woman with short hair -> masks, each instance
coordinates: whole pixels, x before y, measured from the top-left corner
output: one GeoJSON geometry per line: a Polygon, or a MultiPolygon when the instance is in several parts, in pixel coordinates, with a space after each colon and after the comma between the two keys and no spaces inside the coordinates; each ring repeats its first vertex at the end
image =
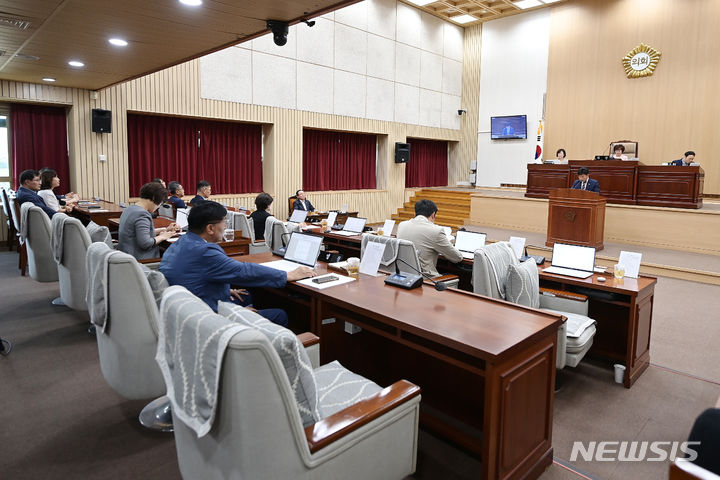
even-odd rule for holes
{"type": "Polygon", "coordinates": [[[69,212],[73,210],[74,205],[78,200],[78,196],[71,192],[64,196],[58,195],[54,191],[60,184],[60,180],[55,170],[47,168],[40,173],[41,189],[38,194],[45,202],[48,207],[58,212],[69,212]]]}
{"type": "Polygon", "coordinates": [[[273,202],[273,196],[263,192],[258,195],[255,200],[256,210],[250,216],[253,222],[255,234],[255,241],[264,240],[265,223],[266,219],[271,215],[271,205],[273,202]]]}
{"type": "Polygon", "coordinates": [[[175,235],[180,229],[174,222],[166,228],[155,229],[152,214],[167,200],[168,192],[160,183],[150,182],[142,186],[140,190],[140,199],[137,203],[126,208],[121,215],[118,236],[118,249],[133,256],[139,260],[143,259],[156,258],[160,256],[159,244],[175,235]]]}

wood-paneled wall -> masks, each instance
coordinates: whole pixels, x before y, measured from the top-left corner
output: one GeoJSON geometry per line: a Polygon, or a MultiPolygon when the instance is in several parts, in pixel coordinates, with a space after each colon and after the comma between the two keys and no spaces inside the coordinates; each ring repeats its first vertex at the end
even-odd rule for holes
{"type": "Polygon", "coordinates": [[[466,110],[461,119],[461,129],[460,142],[451,145],[451,152],[455,151],[450,164],[449,175],[449,185],[453,186],[458,181],[467,181],[470,173],[470,162],[477,160],[478,142],[479,104],[480,95],[482,23],[465,29],[464,38],[462,84],[462,103],[461,108],[466,110]]]}
{"type": "MultiPolygon", "coordinates": [[[[397,123],[205,99],[200,97],[199,60],[194,60],[99,92],[12,82],[0,82],[0,101],[15,102],[54,103],[68,105],[68,127],[72,188],[84,196],[97,196],[116,203],[138,195],[128,191],[127,111],[135,112],[262,123],[264,137],[263,188],[276,198],[275,213],[280,216],[288,215],[286,198],[302,187],[302,129],[308,127],[378,134],[377,190],[365,190],[345,192],[307,192],[314,204],[321,209],[337,208],[346,203],[372,221],[385,220],[402,204],[406,197],[404,185],[405,165],[394,163],[394,144],[410,137],[443,140],[458,143],[461,131],[397,123]],[[112,134],[97,134],[91,132],[91,108],[112,110],[112,134]],[[106,154],[107,162],[99,162],[98,157],[106,154]]],[[[253,206],[254,194],[244,195],[218,196],[219,201],[236,206],[253,206]]],[[[463,179],[467,174],[466,158],[456,149],[451,149],[450,172],[462,170],[463,179]],[[457,163],[463,163],[462,167],[453,167],[457,163]]]]}
{"type": "Polygon", "coordinates": [[[672,0],[576,0],[552,7],[548,75],[545,149],[552,152],[561,147],[567,149],[569,159],[585,159],[607,152],[609,143],[614,140],[627,139],[639,141],[639,160],[646,164],[656,164],[680,158],[685,150],[694,150],[705,172],[705,193],[720,194],[720,158],[716,154],[720,149],[720,97],[717,93],[720,68],[717,52],[719,41],[717,21],[720,16],[720,2],[713,0],[676,1],[672,0]],[[663,53],[653,76],[635,79],[625,78],[621,59],[641,42],[647,44],[663,53]]]}

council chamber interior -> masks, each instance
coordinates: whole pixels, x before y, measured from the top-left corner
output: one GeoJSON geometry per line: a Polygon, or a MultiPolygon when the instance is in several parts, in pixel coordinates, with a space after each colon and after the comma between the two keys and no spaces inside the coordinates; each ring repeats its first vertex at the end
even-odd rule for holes
{"type": "Polygon", "coordinates": [[[717,1],[533,0],[251,2],[172,0],[161,4],[7,1],[0,18],[0,185],[3,189],[0,251],[0,369],[5,400],[0,419],[0,469],[7,478],[431,478],[652,479],[712,478],[720,428],[716,298],[720,292],[720,160],[714,158],[720,99],[713,93],[720,66],[715,56],[717,1]],[[205,222],[221,255],[241,264],[267,264],[291,260],[312,269],[314,277],[261,286],[224,282],[252,294],[253,310],[223,302],[213,310],[174,280],[208,265],[175,256],[172,275],[166,255],[198,231],[190,214],[205,198],[225,207],[224,230],[205,222]],[[152,225],[186,230],[157,240],[158,254],[141,260],[117,250],[124,214],[151,198],[140,191],[159,178],[189,209],[162,201],[152,225]],[[61,182],[52,188],[74,206],[50,217],[40,208],[20,206],[21,172],[52,168],[61,182]],[[254,310],[283,309],[288,329],[263,320],[254,310]],[[271,196],[264,230],[249,214],[266,208],[259,195],[271,196]],[[431,242],[410,231],[418,222],[437,234],[431,242]],[[550,267],[579,267],[586,276],[554,272],[550,267]],[[182,331],[188,321],[197,322],[197,336],[182,331]],[[199,325],[214,329],[202,343],[199,325]]]}

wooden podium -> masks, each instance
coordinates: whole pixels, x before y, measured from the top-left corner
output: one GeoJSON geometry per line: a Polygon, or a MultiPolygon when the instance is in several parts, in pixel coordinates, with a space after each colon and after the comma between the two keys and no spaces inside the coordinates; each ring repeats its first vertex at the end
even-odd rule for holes
{"type": "Polygon", "coordinates": [[[555,242],[594,247],[598,250],[603,249],[605,209],[606,199],[595,192],[565,188],[560,188],[549,191],[548,224],[546,246],[552,246],[555,242]]]}

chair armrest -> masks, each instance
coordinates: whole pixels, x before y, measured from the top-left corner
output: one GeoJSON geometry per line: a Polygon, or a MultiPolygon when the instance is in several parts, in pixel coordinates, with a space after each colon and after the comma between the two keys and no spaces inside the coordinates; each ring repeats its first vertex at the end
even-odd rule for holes
{"type": "Polygon", "coordinates": [[[310,452],[314,453],[367,424],[395,408],[420,395],[421,388],[405,380],[400,380],[374,395],[311,425],[305,428],[305,432],[310,452]]]}
{"type": "Polygon", "coordinates": [[[296,335],[306,349],[307,348],[313,345],[320,343],[320,338],[314,334],[310,332],[306,332],[296,335]]]}
{"type": "Polygon", "coordinates": [[[583,302],[588,300],[588,297],[585,295],[573,292],[552,289],[540,287],[540,294],[543,295],[553,296],[570,300],[578,301],[583,302]]]}
{"type": "Polygon", "coordinates": [[[138,263],[143,264],[148,268],[152,270],[159,270],[160,262],[161,262],[161,258],[152,258],[150,259],[146,259],[138,260],[138,263]]]}

